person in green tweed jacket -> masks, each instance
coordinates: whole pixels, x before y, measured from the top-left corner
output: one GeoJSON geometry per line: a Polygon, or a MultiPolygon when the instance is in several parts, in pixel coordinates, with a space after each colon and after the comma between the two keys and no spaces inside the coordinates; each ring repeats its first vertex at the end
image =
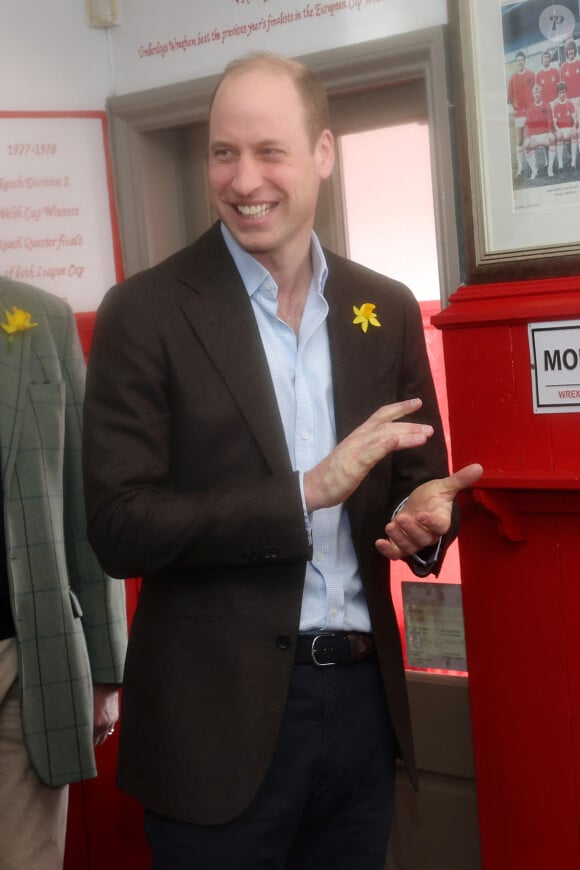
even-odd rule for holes
{"type": "Polygon", "coordinates": [[[118,716],[118,688],[121,683],[127,636],[124,584],[103,574],[87,541],[81,474],[81,426],[85,368],[73,312],[64,301],[40,289],[0,278],[0,461],[3,499],[0,509],[0,870],[58,870],[63,862],[69,783],[97,776],[94,747],[104,742],[114,729],[118,716]]]}

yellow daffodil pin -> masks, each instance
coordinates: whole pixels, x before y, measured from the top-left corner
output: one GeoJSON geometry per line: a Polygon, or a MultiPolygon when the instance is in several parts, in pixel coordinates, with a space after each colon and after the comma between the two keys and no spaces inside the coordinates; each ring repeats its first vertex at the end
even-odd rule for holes
{"type": "Polygon", "coordinates": [[[6,322],[0,323],[1,328],[9,335],[9,342],[12,343],[14,337],[17,333],[24,332],[39,325],[35,322],[31,322],[31,314],[13,306],[11,314],[7,309],[5,312],[6,322]]]}
{"type": "Polygon", "coordinates": [[[376,327],[382,326],[376,314],[374,312],[377,305],[367,302],[358,307],[353,305],[353,311],[356,315],[352,323],[356,325],[360,323],[363,333],[367,332],[369,324],[376,327]]]}

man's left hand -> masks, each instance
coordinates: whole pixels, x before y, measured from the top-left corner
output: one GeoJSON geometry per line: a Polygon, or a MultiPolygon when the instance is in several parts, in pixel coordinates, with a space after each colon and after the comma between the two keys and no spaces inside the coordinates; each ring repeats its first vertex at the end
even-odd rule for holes
{"type": "Polygon", "coordinates": [[[475,463],[462,468],[447,478],[432,480],[416,488],[411,494],[402,508],[385,527],[386,538],[376,540],[375,545],[382,555],[394,561],[407,558],[436,543],[450,529],[453,501],[459,491],[474,485],[484,472],[480,464],[475,463]]]}
{"type": "Polygon", "coordinates": [[[109,736],[113,735],[119,716],[119,702],[118,687],[103,684],[93,686],[94,700],[94,717],[93,738],[95,747],[103,744],[109,736]]]}

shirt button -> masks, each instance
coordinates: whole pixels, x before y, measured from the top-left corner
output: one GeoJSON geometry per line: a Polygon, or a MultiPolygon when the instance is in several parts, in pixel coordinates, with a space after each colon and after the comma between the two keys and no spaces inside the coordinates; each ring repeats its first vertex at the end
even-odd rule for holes
{"type": "Polygon", "coordinates": [[[330,614],[332,618],[336,617],[337,613],[337,612],[336,608],[333,608],[330,610],[330,614]]]}
{"type": "Polygon", "coordinates": [[[301,435],[301,439],[304,440],[309,440],[310,436],[309,432],[306,430],[302,430],[301,435]]]}

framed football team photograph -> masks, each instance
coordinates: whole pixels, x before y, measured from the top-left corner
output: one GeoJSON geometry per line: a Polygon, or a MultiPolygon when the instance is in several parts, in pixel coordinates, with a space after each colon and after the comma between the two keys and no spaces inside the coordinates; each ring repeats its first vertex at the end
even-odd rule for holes
{"type": "Polygon", "coordinates": [[[465,283],[550,277],[578,273],[580,266],[580,0],[548,4],[543,0],[449,0],[452,106],[455,110],[458,178],[462,208],[465,283]]]}

